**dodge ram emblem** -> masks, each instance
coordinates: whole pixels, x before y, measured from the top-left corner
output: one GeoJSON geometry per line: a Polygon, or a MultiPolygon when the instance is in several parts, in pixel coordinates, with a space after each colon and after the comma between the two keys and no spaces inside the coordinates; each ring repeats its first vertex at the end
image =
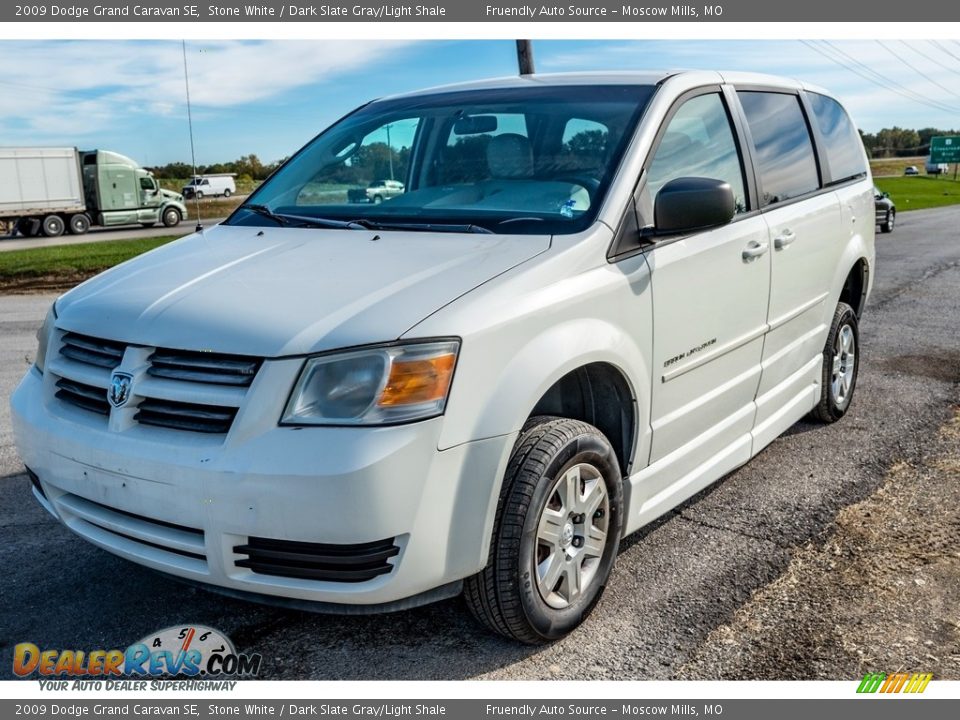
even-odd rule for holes
{"type": "Polygon", "coordinates": [[[129,398],[132,381],[132,376],[126,373],[114,372],[111,378],[111,384],[108,393],[108,400],[112,406],[118,408],[124,405],[129,398]]]}

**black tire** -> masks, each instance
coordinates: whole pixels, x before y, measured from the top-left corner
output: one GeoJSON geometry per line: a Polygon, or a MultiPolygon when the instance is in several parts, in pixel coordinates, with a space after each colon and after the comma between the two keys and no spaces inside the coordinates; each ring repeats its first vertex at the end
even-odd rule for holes
{"type": "Polygon", "coordinates": [[[62,235],[66,227],[66,223],[64,222],[63,218],[58,215],[51,214],[44,217],[42,221],[42,231],[45,236],[50,237],[58,237],[62,235]]]}
{"type": "Polygon", "coordinates": [[[373,198],[373,203],[375,204],[379,204],[383,202],[383,197],[380,195],[375,195],[373,198]]]}
{"type": "Polygon", "coordinates": [[[204,193],[201,191],[196,191],[195,194],[195,198],[197,199],[201,199],[204,197],[204,193]]]}
{"type": "Polygon", "coordinates": [[[89,231],[91,224],[90,218],[84,213],[78,213],[71,216],[68,221],[67,228],[71,235],[81,235],[85,234],[89,231]]]}
{"type": "Polygon", "coordinates": [[[811,418],[826,423],[836,422],[844,416],[850,407],[856,386],[859,367],[859,343],[858,320],[853,308],[842,302],[837,305],[824,350],[821,383],[821,395],[819,403],[811,413],[811,418]],[[845,376],[848,369],[852,371],[845,390],[839,394],[835,388],[835,361],[839,363],[840,374],[845,376]],[[852,342],[852,359],[849,353],[842,353],[843,335],[848,332],[852,342]]]}
{"type": "Polygon", "coordinates": [[[880,224],[880,228],[882,233],[889,233],[893,231],[895,223],[895,211],[888,211],[885,222],[880,224]]]}
{"type": "Polygon", "coordinates": [[[162,222],[165,227],[175,227],[181,222],[182,218],[180,211],[176,208],[170,207],[164,210],[162,214],[162,222]]]}
{"type": "Polygon", "coordinates": [[[232,194],[231,190],[227,189],[225,189],[223,194],[224,198],[227,198],[231,197],[232,194]]]}
{"type": "MultiPolygon", "coordinates": [[[[585,620],[600,598],[617,555],[622,526],[623,498],[622,480],[616,454],[606,437],[596,428],[586,423],[562,418],[538,417],[527,423],[515,445],[501,489],[487,568],[465,581],[464,596],[472,615],[494,632],[528,644],[541,644],[557,640],[570,633],[585,620]],[[604,523],[606,534],[597,555],[584,555],[583,567],[589,562],[591,574],[582,593],[562,607],[551,606],[540,588],[538,567],[553,566],[552,553],[543,560],[538,560],[546,549],[539,539],[538,526],[549,505],[560,497],[558,489],[570,472],[585,473],[589,470],[598,474],[588,480],[596,486],[601,480],[606,491],[605,509],[594,512],[587,531],[583,515],[568,515],[556,537],[564,539],[570,526],[569,543],[556,561],[565,568],[574,561],[567,558],[583,546],[585,534],[604,523]]],[[[570,578],[563,574],[554,587],[555,592],[570,578]]],[[[551,511],[561,517],[566,511],[566,505],[551,511]]]]}

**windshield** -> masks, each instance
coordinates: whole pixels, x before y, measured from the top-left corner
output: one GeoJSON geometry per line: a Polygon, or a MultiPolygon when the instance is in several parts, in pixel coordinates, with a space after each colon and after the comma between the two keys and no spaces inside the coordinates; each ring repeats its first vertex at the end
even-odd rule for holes
{"type": "Polygon", "coordinates": [[[650,86],[588,86],[568,85],[451,92],[372,102],[330,127],[287,162],[247,200],[256,210],[240,208],[226,222],[232,225],[277,225],[286,216],[346,221],[369,227],[410,225],[412,229],[429,229],[433,226],[466,227],[500,233],[570,233],[586,228],[593,220],[638,120],[654,89],[650,86]]]}

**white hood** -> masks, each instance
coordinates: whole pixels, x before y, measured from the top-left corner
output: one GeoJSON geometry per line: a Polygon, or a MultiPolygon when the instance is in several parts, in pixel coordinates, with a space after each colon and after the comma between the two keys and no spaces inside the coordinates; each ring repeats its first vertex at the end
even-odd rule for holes
{"type": "Polygon", "coordinates": [[[273,357],[314,352],[394,340],[433,312],[494,277],[548,249],[550,236],[519,236],[217,226],[165,246],[116,267],[68,292],[58,303],[59,326],[75,332],[142,345],[273,357]]]}

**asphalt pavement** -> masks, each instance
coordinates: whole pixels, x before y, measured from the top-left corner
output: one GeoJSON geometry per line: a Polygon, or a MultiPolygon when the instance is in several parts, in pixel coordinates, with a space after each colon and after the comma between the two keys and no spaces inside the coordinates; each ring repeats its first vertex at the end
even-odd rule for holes
{"type": "MultiPolygon", "coordinates": [[[[175,227],[169,228],[161,224],[147,228],[138,225],[106,228],[102,227],[92,227],[86,234],[80,235],[65,234],[58,237],[39,237],[25,238],[18,236],[0,235],[0,252],[24,249],[70,245],[84,243],[172,236],[179,237],[195,232],[197,220],[188,218],[175,227]]],[[[203,227],[210,227],[223,221],[224,217],[202,218],[203,227]]]]}
{"type": "MultiPolygon", "coordinates": [[[[13,645],[26,640],[47,648],[121,648],[152,631],[182,623],[199,623],[223,630],[241,651],[263,654],[263,678],[280,679],[670,679],[697,654],[710,632],[728,622],[755,592],[780,577],[797,551],[825,540],[839,510],[874,494],[892,464],[921,458],[960,395],[960,207],[903,213],[893,235],[878,235],[875,291],[861,323],[861,375],[851,410],[840,423],[830,426],[799,422],[752,461],[657,522],[625,540],[606,594],[585,626],[565,640],[544,648],[528,648],[491,635],[474,623],[459,598],[399,614],[362,617],[324,616],[236,601],[177,583],[81,542],[47,515],[33,499],[10,437],[7,398],[30,363],[36,344],[34,334],[53,296],[0,296],[0,565],[3,569],[0,598],[0,677],[9,677],[13,645]]],[[[817,677],[812,657],[786,657],[784,677],[817,677]]],[[[811,653],[843,652],[836,648],[814,648],[811,653]]]]}

